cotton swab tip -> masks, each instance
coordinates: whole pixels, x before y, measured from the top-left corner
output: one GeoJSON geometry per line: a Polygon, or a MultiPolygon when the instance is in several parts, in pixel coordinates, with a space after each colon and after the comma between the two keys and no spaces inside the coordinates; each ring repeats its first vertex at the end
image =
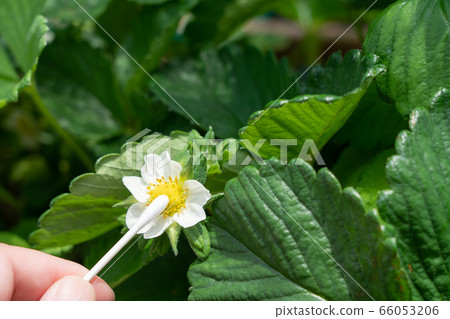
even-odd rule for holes
{"type": "Polygon", "coordinates": [[[155,218],[155,213],[160,214],[167,206],[169,202],[169,200],[168,196],[164,195],[160,195],[155,199],[151,202],[151,204],[147,207],[139,218],[139,219],[134,227],[141,229],[142,228],[149,223],[155,218]]]}
{"type": "Polygon", "coordinates": [[[88,282],[92,280],[113,258],[138,232],[140,230],[149,223],[157,216],[163,212],[169,203],[169,198],[165,195],[160,195],[150,203],[150,204],[144,211],[134,226],[112,247],[83,278],[88,282]]]}

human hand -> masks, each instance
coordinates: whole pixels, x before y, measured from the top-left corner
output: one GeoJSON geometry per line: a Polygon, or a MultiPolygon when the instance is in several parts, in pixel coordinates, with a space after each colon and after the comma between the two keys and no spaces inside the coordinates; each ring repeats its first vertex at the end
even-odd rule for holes
{"type": "Polygon", "coordinates": [[[54,300],[75,300],[86,301],[90,300],[107,301],[114,300],[114,293],[105,281],[97,277],[93,279],[92,285],[82,278],[88,271],[86,268],[74,262],[46,254],[35,250],[7,245],[0,243],[0,300],[41,300],[45,301],[54,300]]]}

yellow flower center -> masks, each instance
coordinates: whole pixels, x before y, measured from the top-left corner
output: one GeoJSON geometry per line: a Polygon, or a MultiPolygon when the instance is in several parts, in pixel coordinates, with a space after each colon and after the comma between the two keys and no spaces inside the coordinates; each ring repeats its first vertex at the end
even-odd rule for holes
{"type": "Polygon", "coordinates": [[[180,213],[181,210],[186,207],[187,189],[183,190],[182,186],[183,182],[176,177],[173,180],[170,176],[168,180],[163,177],[157,179],[157,183],[155,184],[150,183],[147,189],[150,196],[147,202],[147,206],[156,198],[161,195],[165,195],[169,197],[169,202],[166,208],[162,213],[164,218],[171,217],[176,213],[180,213]]]}

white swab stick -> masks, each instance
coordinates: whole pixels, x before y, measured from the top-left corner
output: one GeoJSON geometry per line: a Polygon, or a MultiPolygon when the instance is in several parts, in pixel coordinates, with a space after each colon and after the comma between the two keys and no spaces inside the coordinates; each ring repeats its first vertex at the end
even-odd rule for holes
{"type": "Polygon", "coordinates": [[[94,266],[83,278],[84,279],[89,282],[113,259],[115,255],[119,253],[122,248],[145,226],[150,222],[157,216],[162,213],[167,206],[169,202],[169,198],[165,195],[161,195],[151,202],[151,203],[145,210],[135,225],[113,246],[94,266]]]}

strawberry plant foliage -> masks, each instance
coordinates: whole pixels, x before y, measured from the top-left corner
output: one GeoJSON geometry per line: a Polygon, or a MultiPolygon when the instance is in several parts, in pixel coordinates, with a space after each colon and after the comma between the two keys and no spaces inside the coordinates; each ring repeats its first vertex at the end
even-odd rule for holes
{"type": "Polygon", "coordinates": [[[320,150],[327,142],[347,121],[374,78],[385,70],[383,65],[378,64],[378,57],[373,55],[363,56],[360,51],[355,50],[350,52],[344,57],[339,53],[333,54],[328,61],[326,68],[319,67],[313,68],[307,81],[300,86],[300,92],[307,93],[289,100],[281,100],[268,103],[265,109],[254,113],[249,119],[247,125],[240,130],[240,137],[249,140],[253,146],[260,140],[265,139],[266,141],[259,150],[259,155],[266,158],[279,155],[281,147],[271,143],[269,139],[296,139],[296,145],[288,147],[287,159],[298,158],[305,140],[312,139],[320,150]]]}
{"type": "MultiPolygon", "coordinates": [[[[144,0],[139,3],[149,5],[144,7],[134,4],[124,3],[120,1],[107,12],[101,21],[105,23],[108,28],[113,28],[114,32],[114,36],[124,36],[125,50],[135,58],[142,67],[149,71],[153,70],[158,64],[161,58],[167,50],[176,32],[177,27],[180,20],[191,9],[198,3],[198,0],[156,1],[152,1],[144,0]],[[134,14],[131,21],[122,26],[117,31],[117,21],[114,17],[118,10],[123,10],[121,6],[132,6],[134,14]]],[[[131,60],[127,56],[123,51],[119,49],[115,43],[111,43],[112,48],[116,50],[115,65],[121,77],[121,81],[131,81],[127,85],[127,90],[134,90],[135,86],[147,80],[146,74],[131,60]]],[[[104,35],[106,41],[112,41],[109,37],[104,35]]]]}
{"type": "Polygon", "coordinates": [[[238,28],[250,18],[257,16],[266,12],[279,9],[287,3],[291,3],[293,0],[275,0],[271,1],[259,0],[231,0],[227,1],[205,0],[200,0],[198,6],[192,11],[195,19],[192,23],[188,25],[186,32],[188,40],[195,45],[207,43],[211,41],[217,43],[221,43],[231,36],[238,28]]]}
{"type": "Polygon", "coordinates": [[[387,99],[395,104],[399,112],[407,117],[413,109],[418,106],[426,107],[429,100],[440,87],[450,87],[450,75],[448,71],[448,58],[450,50],[450,27],[448,17],[450,10],[450,1],[438,0],[413,0],[409,1],[398,1],[387,9],[372,23],[364,43],[364,51],[378,55],[381,63],[385,64],[388,71],[377,79],[378,88],[387,99]]]}
{"type": "Polygon", "coordinates": [[[37,0],[33,1],[23,0],[2,0],[0,4],[0,107],[12,101],[16,101],[18,97],[18,92],[23,88],[31,84],[32,75],[37,65],[38,58],[45,45],[44,35],[47,30],[46,21],[44,17],[39,15],[46,0],[37,0]]]}
{"type": "MultiPolygon", "coordinates": [[[[30,240],[38,248],[57,247],[72,244],[78,244],[87,241],[105,233],[114,228],[118,227],[120,224],[116,218],[127,212],[122,208],[112,208],[118,201],[113,198],[109,198],[95,197],[91,195],[82,196],[78,196],[71,194],[63,194],[52,201],[51,207],[47,212],[43,214],[39,221],[41,229],[37,230],[31,235],[30,240]]],[[[98,184],[96,188],[102,188],[98,184]]]]}
{"type": "MultiPolygon", "coordinates": [[[[196,119],[201,127],[207,129],[211,124],[219,137],[236,137],[238,131],[246,122],[249,116],[268,101],[277,98],[295,79],[291,74],[285,60],[279,63],[272,54],[265,55],[251,47],[243,49],[233,46],[217,51],[206,51],[201,53],[198,59],[186,61],[173,62],[171,66],[158,74],[156,78],[166,90],[170,91],[172,96],[183,105],[184,109],[196,119]],[[270,73],[270,77],[265,76],[266,71],[270,73]]],[[[191,120],[187,114],[163,91],[156,85],[152,85],[152,89],[158,97],[170,106],[172,110],[191,120]]],[[[295,87],[286,94],[295,94],[295,87]]]]}
{"type": "Polygon", "coordinates": [[[450,198],[448,194],[450,182],[450,95],[448,90],[442,89],[433,97],[428,111],[423,108],[414,109],[410,118],[410,131],[404,131],[397,138],[396,149],[398,154],[390,159],[386,167],[387,176],[391,189],[384,192],[377,198],[381,216],[396,227],[400,255],[412,283],[414,299],[435,300],[450,300],[450,198]]]}
{"type": "Polygon", "coordinates": [[[370,152],[366,153],[357,148],[347,147],[341,154],[336,164],[333,166],[332,171],[344,186],[351,186],[355,188],[361,196],[367,208],[375,208],[378,192],[388,188],[388,183],[385,174],[384,174],[387,158],[394,154],[394,150],[391,148],[378,152],[370,152]]]}
{"type": "Polygon", "coordinates": [[[317,173],[305,161],[297,165],[293,162],[286,166],[275,160],[270,160],[258,170],[252,167],[243,169],[238,177],[227,183],[224,195],[214,206],[214,215],[208,222],[211,238],[211,253],[206,261],[194,263],[189,270],[188,276],[192,285],[191,300],[350,300],[364,300],[409,299],[408,288],[405,274],[400,265],[394,240],[383,232],[380,220],[375,211],[366,212],[360,196],[352,188],[342,189],[334,176],[324,168],[317,173]]]}
{"type": "MultiPolygon", "coordinates": [[[[152,199],[146,189],[151,180],[143,182],[141,168],[148,153],[147,162],[165,152],[180,180],[189,180],[202,189],[202,196],[186,186],[203,199],[196,225],[185,229],[174,222],[157,238],[137,238],[127,245],[124,257],[116,256],[103,278],[115,289],[118,299],[273,300],[449,300],[450,296],[450,165],[450,109],[448,60],[449,44],[448,0],[379,0],[369,12],[363,12],[373,0],[232,0],[228,1],[206,0],[0,0],[0,242],[38,249],[93,266],[126,231],[131,204],[141,212],[152,199]],[[361,32],[359,40],[348,33],[332,45],[347,53],[331,52],[325,64],[308,68],[340,27],[328,22],[340,20],[349,25],[359,16],[355,29],[373,20],[366,36],[361,32]],[[317,160],[317,167],[299,158],[312,152],[317,160]],[[139,142],[126,142],[146,134],[139,142]],[[314,144],[305,155],[303,146],[314,144]],[[81,175],[83,164],[90,172],[81,175]]],[[[180,195],[178,181],[158,185],[158,192],[180,195]]]]}
{"type": "Polygon", "coordinates": [[[109,65],[108,57],[100,50],[93,49],[88,43],[65,40],[57,40],[48,46],[40,61],[40,67],[36,74],[42,99],[52,113],[70,133],[84,140],[94,143],[113,136],[119,132],[119,124],[125,121],[124,105],[120,102],[121,96],[116,79],[109,65]],[[91,70],[95,68],[98,72],[92,74],[91,70]],[[85,115],[82,117],[75,116],[80,113],[85,115]],[[98,118],[103,118],[99,124],[98,118]],[[64,59],[59,58],[64,55],[64,59]]]}
{"type": "Polygon", "coordinates": [[[44,9],[44,14],[51,19],[56,18],[65,22],[84,22],[90,19],[88,15],[78,6],[80,5],[95,18],[102,14],[106,9],[108,5],[111,0],[98,0],[94,1],[88,0],[77,0],[78,4],[74,1],[69,3],[58,0],[47,0],[44,9]]]}
{"type": "Polygon", "coordinates": [[[336,134],[330,142],[344,147],[347,143],[352,147],[366,151],[381,150],[394,145],[395,138],[400,131],[407,128],[407,120],[403,118],[391,104],[384,102],[377,91],[375,83],[372,83],[362,98],[354,112],[342,128],[336,134]]]}

